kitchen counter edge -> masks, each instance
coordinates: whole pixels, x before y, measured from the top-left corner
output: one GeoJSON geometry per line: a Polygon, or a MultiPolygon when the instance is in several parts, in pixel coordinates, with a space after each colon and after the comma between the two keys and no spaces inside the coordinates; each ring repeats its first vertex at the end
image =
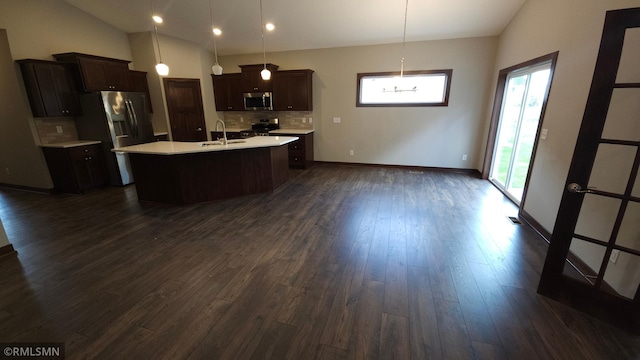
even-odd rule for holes
{"type": "Polygon", "coordinates": [[[207,145],[215,142],[208,141],[200,142],[185,142],[159,141],[111,149],[114,152],[135,153],[140,154],[168,155],[189,154],[223,151],[260,148],[265,147],[281,146],[298,140],[298,137],[292,136],[257,136],[251,138],[243,139],[243,143],[231,143],[227,145],[207,145]]]}

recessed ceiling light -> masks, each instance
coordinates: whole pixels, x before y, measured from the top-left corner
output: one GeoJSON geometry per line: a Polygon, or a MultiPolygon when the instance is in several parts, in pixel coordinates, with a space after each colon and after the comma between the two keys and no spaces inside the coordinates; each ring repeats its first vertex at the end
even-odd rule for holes
{"type": "Polygon", "coordinates": [[[221,31],[219,28],[213,28],[213,33],[218,36],[221,35],[222,32],[221,31]]]}
{"type": "Polygon", "coordinates": [[[154,21],[155,22],[159,24],[163,22],[163,21],[162,17],[157,15],[153,15],[152,17],[154,21]]]}
{"type": "Polygon", "coordinates": [[[269,31],[273,31],[275,28],[274,24],[272,23],[266,23],[265,28],[269,31]]]}

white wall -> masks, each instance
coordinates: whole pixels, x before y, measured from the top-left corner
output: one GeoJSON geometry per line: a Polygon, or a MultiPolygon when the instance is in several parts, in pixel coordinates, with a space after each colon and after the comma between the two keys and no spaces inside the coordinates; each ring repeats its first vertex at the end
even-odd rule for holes
{"type": "Polygon", "coordinates": [[[53,60],[52,54],[66,52],[78,52],[127,60],[132,59],[127,37],[125,33],[78,9],[60,0],[1,0],[0,5],[0,28],[7,29],[9,41],[14,59],[31,58],[53,60]]]}
{"type": "MultiPolygon", "coordinates": [[[[359,108],[355,106],[356,99],[357,73],[370,72],[400,71],[400,44],[340,48],[274,53],[267,53],[267,62],[279,65],[281,70],[313,69],[313,107],[315,160],[326,161],[452,168],[478,169],[480,153],[484,146],[482,135],[489,98],[487,94],[491,85],[497,41],[495,37],[475,38],[408,43],[406,47],[405,70],[453,69],[451,92],[448,107],[419,107],[359,108]],[[341,124],[333,124],[333,117],[341,117],[341,124]],[[468,154],[468,161],[462,161],[462,154],[468,154]],[[354,156],[349,155],[350,149],[354,149],[354,156]]],[[[220,59],[226,73],[239,72],[237,65],[262,63],[262,53],[252,55],[226,56],[220,59]]]]}
{"type": "Polygon", "coordinates": [[[12,59],[6,30],[0,28],[0,110],[0,161],[0,183],[38,188],[49,188],[53,187],[42,152],[34,142],[32,124],[28,121],[30,114],[24,98],[26,94],[21,89],[21,81],[18,76],[18,67],[12,59]]]}

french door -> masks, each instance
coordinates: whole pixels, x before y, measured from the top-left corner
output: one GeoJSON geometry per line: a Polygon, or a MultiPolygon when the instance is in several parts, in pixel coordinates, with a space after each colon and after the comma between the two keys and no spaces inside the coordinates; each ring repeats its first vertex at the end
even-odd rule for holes
{"type": "Polygon", "coordinates": [[[549,59],[539,63],[512,71],[507,74],[494,149],[489,180],[500,189],[517,204],[521,203],[530,166],[531,159],[536,141],[543,107],[547,99],[552,71],[552,60],[549,59]]]}
{"type": "Polygon", "coordinates": [[[640,177],[638,173],[640,165],[640,65],[640,8],[607,11],[598,57],[588,99],[547,255],[538,290],[542,294],[563,302],[597,317],[634,331],[640,331],[640,177]],[[576,275],[578,269],[583,276],[576,275]]]}

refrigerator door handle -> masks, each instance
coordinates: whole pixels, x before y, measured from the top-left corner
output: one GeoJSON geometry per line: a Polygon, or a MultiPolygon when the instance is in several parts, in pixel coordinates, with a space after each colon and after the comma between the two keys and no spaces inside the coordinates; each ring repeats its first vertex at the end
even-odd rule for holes
{"type": "Polygon", "coordinates": [[[133,107],[133,102],[129,99],[125,99],[125,103],[127,106],[127,111],[130,119],[131,119],[130,123],[131,127],[131,132],[134,138],[138,138],[138,125],[137,116],[133,107]]]}

